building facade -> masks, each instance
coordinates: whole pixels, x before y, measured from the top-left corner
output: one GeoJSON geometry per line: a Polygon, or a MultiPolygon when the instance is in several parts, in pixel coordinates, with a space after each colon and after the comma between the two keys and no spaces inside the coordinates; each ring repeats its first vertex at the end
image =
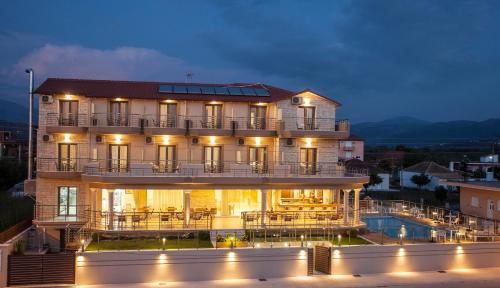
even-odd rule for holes
{"type": "Polygon", "coordinates": [[[35,91],[39,96],[39,117],[35,224],[62,241],[68,227],[85,227],[96,231],[163,230],[279,228],[292,226],[296,228],[320,228],[326,225],[349,227],[359,225],[359,190],[368,179],[364,171],[349,171],[338,160],[339,141],[349,137],[349,121],[336,119],[337,102],[308,90],[297,93],[263,84],[195,84],[93,80],[48,79],[35,91]]]}
{"type": "Polygon", "coordinates": [[[475,181],[473,182],[448,182],[448,185],[453,186],[460,187],[460,209],[462,213],[478,217],[500,221],[500,181],[475,181]]]}
{"type": "Polygon", "coordinates": [[[364,162],[364,140],[356,135],[350,134],[347,139],[343,139],[339,141],[339,159],[346,161],[352,159],[358,159],[364,162]]]}

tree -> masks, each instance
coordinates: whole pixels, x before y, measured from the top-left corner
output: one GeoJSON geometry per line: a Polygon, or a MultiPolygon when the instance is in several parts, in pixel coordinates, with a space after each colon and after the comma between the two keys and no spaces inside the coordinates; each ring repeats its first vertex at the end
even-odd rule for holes
{"type": "Polygon", "coordinates": [[[474,171],[473,172],[472,177],[478,179],[486,178],[486,172],[480,167],[479,167],[474,171]]]}
{"type": "Polygon", "coordinates": [[[421,190],[423,186],[427,185],[431,180],[427,175],[422,173],[423,174],[418,175],[414,175],[411,177],[411,181],[418,186],[419,190],[421,190]]]}
{"type": "Polygon", "coordinates": [[[439,185],[441,186],[436,187],[434,193],[435,198],[442,203],[443,202],[447,199],[447,189],[443,186],[439,185]]]}
{"type": "Polygon", "coordinates": [[[371,173],[370,175],[369,182],[364,184],[363,183],[363,188],[364,186],[366,192],[368,192],[368,187],[373,185],[377,185],[383,182],[383,179],[376,173],[371,173]]]}
{"type": "Polygon", "coordinates": [[[383,170],[388,171],[392,173],[393,169],[393,165],[392,165],[391,161],[387,160],[388,159],[383,159],[378,163],[378,167],[383,170]]]}
{"type": "Polygon", "coordinates": [[[497,178],[495,179],[500,180],[500,168],[499,166],[495,166],[494,168],[493,166],[493,174],[494,178],[497,178]]]}

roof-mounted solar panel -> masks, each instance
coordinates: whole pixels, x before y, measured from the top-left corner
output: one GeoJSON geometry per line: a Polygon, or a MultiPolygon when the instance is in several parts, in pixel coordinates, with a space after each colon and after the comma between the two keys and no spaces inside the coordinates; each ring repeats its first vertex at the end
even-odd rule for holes
{"type": "Polygon", "coordinates": [[[170,85],[160,85],[159,88],[159,92],[164,93],[172,93],[173,87],[170,85]]]}
{"type": "Polygon", "coordinates": [[[244,88],[241,88],[241,90],[243,94],[243,95],[248,96],[256,96],[256,93],[253,88],[246,87],[242,87],[244,88]]]}
{"type": "Polygon", "coordinates": [[[214,87],[211,87],[204,86],[200,87],[201,89],[201,93],[204,94],[216,94],[215,91],[214,87]]]}
{"type": "Polygon", "coordinates": [[[261,88],[254,88],[255,93],[256,91],[257,96],[270,96],[269,91],[267,89],[261,88]]]}
{"type": "Polygon", "coordinates": [[[201,88],[198,86],[188,86],[187,89],[189,94],[200,94],[201,92],[201,88]]]}
{"type": "Polygon", "coordinates": [[[241,89],[238,87],[229,87],[227,88],[228,90],[231,95],[243,95],[241,89]]]}
{"type": "Polygon", "coordinates": [[[225,87],[215,87],[215,94],[222,95],[229,95],[228,89],[225,87]]]}
{"type": "Polygon", "coordinates": [[[185,86],[173,86],[173,93],[187,93],[187,87],[185,86]]]}

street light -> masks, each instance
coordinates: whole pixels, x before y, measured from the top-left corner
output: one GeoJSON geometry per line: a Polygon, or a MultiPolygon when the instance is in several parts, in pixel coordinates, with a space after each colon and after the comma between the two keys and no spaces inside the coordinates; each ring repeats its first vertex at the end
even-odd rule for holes
{"type": "Polygon", "coordinates": [[[33,140],[33,93],[34,77],[34,73],[33,69],[30,68],[25,70],[26,73],[29,74],[29,125],[28,130],[29,128],[28,135],[28,176],[27,174],[28,180],[32,179],[33,170],[32,166],[33,148],[32,144],[33,140]]]}

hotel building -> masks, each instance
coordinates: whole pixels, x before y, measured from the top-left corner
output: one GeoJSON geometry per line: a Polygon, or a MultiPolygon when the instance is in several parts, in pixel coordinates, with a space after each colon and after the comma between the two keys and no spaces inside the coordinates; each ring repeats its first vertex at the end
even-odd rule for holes
{"type": "Polygon", "coordinates": [[[264,84],[206,84],[60,79],[49,78],[34,92],[39,95],[39,127],[37,137],[36,194],[35,224],[61,243],[68,242],[68,230],[88,229],[92,231],[175,231],[179,230],[296,229],[350,228],[362,225],[359,216],[359,191],[368,180],[365,171],[349,171],[338,160],[340,141],[350,138],[349,121],[336,119],[336,111],[340,103],[310,90],[294,92],[264,84]]]}

